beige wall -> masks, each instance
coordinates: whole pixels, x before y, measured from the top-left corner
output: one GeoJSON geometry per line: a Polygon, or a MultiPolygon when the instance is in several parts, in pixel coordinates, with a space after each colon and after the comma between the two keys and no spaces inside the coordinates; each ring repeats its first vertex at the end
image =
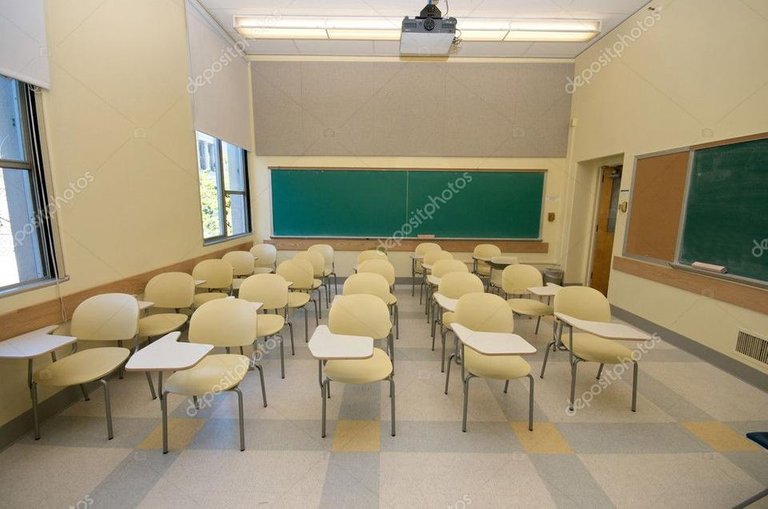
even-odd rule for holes
{"type": "MultiPolygon", "coordinates": [[[[545,254],[523,253],[518,255],[520,262],[544,266],[560,264],[560,242],[564,222],[563,217],[563,196],[566,187],[565,176],[565,160],[561,158],[468,158],[358,157],[341,156],[335,157],[257,157],[255,159],[255,179],[252,184],[255,213],[254,231],[256,236],[263,239],[269,239],[272,231],[272,214],[269,166],[289,167],[294,166],[381,168],[435,168],[458,169],[474,168],[533,169],[547,169],[542,237],[544,241],[550,243],[549,252],[545,254]],[[555,212],[556,219],[553,223],[546,220],[546,212],[555,212]]],[[[397,277],[410,277],[410,260],[408,252],[391,252],[390,259],[395,266],[397,277]]],[[[336,269],[339,276],[352,274],[357,252],[337,253],[336,269]]],[[[280,260],[292,255],[292,252],[280,252],[280,260]]],[[[463,258],[470,259],[470,253],[463,253],[463,258]]]]}
{"type": "MultiPolygon", "coordinates": [[[[63,245],[63,255],[69,280],[59,286],[64,295],[201,255],[208,250],[222,249],[227,244],[203,248],[202,241],[195,142],[190,95],[187,91],[188,53],[184,3],[147,0],[95,4],[71,0],[49,0],[46,4],[47,27],[52,83],[50,91],[41,92],[54,196],[72,196],[57,213],[63,245]],[[78,179],[89,174],[93,178],[78,193],[64,193],[72,184],[78,187],[78,179]]],[[[3,381],[0,385],[0,425],[30,408],[24,362],[0,360],[3,381]]],[[[57,297],[55,286],[0,298],[0,314],[57,297]]]]}
{"type": "MultiPolygon", "coordinates": [[[[655,13],[642,10],[576,60],[576,77],[592,66],[592,80],[575,88],[572,117],[577,120],[568,162],[569,171],[574,172],[578,163],[619,153],[624,153],[623,189],[630,188],[634,159],[637,155],[703,142],[768,131],[768,68],[763,50],[768,46],[768,5],[765,1],[723,2],[712,0],[677,0],[654,2],[659,9],[655,13]],[[608,58],[607,50],[626,46],[620,56],[608,58]],[[638,22],[645,23],[647,30],[635,29],[636,40],[627,39],[638,22]]],[[[766,372],[768,368],[734,353],[737,329],[742,328],[764,334],[768,327],[768,316],[612,270],[609,298],[616,305],[766,372]]],[[[626,214],[619,214],[613,254],[621,255],[625,231],[626,214]]]]}

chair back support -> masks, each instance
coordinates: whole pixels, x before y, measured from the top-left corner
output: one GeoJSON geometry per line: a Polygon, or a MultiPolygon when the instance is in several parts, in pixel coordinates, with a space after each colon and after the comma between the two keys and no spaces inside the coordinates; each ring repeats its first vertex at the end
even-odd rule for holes
{"type": "Polygon", "coordinates": [[[453,255],[449,252],[441,250],[432,250],[425,253],[422,264],[432,265],[436,262],[440,260],[453,259],[453,255]]]}
{"type": "Polygon", "coordinates": [[[460,297],[456,306],[456,321],[462,325],[472,330],[486,332],[497,332],[512,333],[514,329],[514,319],[512,310],[504,299],[495,294],[483,293],[470,293],[460,297]]]}
{"type": "Polygon", "coordinates": [[[484,293],[484,285],[481,279],[474,274],[466,272],[449,272],[442,277],[437,291],[448,298],[457,299],[468,293],[484,293]]]}
{"type": "Polygon", "coordinates": [[[251,248],[250,253],[256,258],[255,262],[255,267],[267,267],[271,268],[275,265],[277,254],[277,250],[275,246],[270,244],[265,244],[256,244],[251,248]]]}
{"type": "Polygon", "coordinates": [[[169,272],[159,274],[150,279],[145,288],[144,295],[144,299],[153,302],[156,308],[179,309],[192,307],[195,290],[194,278],[189,274],[181,272],[169,272]]]}
{"type": "Polygon", "coordinates": [[[309,247],[308,251],[314,251],[320,253],[324,257],[326,269],[334,270],[335,260],[335,250],[331,245],[327,244],[316,244],[309,247]]]}
{"type": "Polygon", "coordinates": [[[441,247],[437,243],[425,242],[426,243],[421,243],[416,246],[415,251],[416,256],[424,256],[427,252],[435,250],[441,250],[441,247]]]}
{"type": "Polygon", "coordinates": [[[611,322],[611,313],[609,301],[602,293],[595,289],[589,287],[579,286],[569,286],[559,290],[555,296],[554,301],[554,311],[564,313],[580,319],[594,321],[607,322],[611,322]]]}
{"type": "Polygon", "coordinates": [[[388,337],[392,326],[388,306],[378,296],[363,294],[345,295],[336,297],[329,313],[328,322],[329,329],[332,333],[372,337],[376,339],[383,339],[388,337]]]}
{"type": "Polygon", "coordinates": [[[233,268],[233,274],[235,277],[248,276],[253,274],[254,268],[254,256],[248,251],[229,251],[221,258],[231,264],[233,268]]]}
{"type": "Polygon", "coordinates": [[[325,268],[325,260],[324,256],[320,253],[316,251],[305,251],[296,254],[294,259],[304,260],[308,261],[311,265],[313,270],[313,274],[314,278],[320,278],[323,276],[325,268]]]}
{"type": "Polygon", "coordinates": [[[395,270],[393,265],[386,259],[372,259],[360,263],[358,267],[358,273],[374,273],[383,276],[386,280],[389,286],[395,285],[395,270]]]}
{"type": "Polygon", "coordinates": [[[543,277],[541,272],[534,266],[523,264],[508,265],[503,271],[501,282],[502,290],[508,294],[513,294],[518,295],[528,293],[527,288],[534,287],[543,286],[543,277]]]}
{"type": "Polygon", "coordinates": [[[358,254],[357,259],[357,263],[358,265],[368,260],[375,259],[387,259],[387,255],[386,252],[374,249],[370,250],[365,250],[358,254]]]}
{"type": "Polygon", "coordinates": [[[342,291],[342,295],[368,294],[376,296],[386,303],[390,293],[390,287],[388,281],[380,274],[373,272],[365,272],[351,275],[345,280],[342,291]]]}
{"type": "Polygon", "coordinates": [[[277,266],[276,273],[283,277],[287,281],[293,282],[292,290],[307,290],[311,289],[313,285],[314,273],[311,263],[305,260],[293,258],[293,259],[284,261],[277,266]]]}
{"type": "Polygon", "coordinates": [[[493,244],[478,244],[473,251],[473,256],[480,258],[490,258],[495,256],[499,256],[502,254],[501,249],[497,246],[493,244]]]}
{"type": "Polygon", "coordinates": [[[436,277],[442,277],[447,274],[453,272],[469,272],[467,265],[462,261],[454,259],[446,259],[444,260],[439,260],[435,262],[432,268],[431,274],[436,277]]]}
{"type": "Polygon", "coordinates": [[[239,298],[251,302],[261,302],[263,305],[262,309],[269,310],[277,310],[285,308],[288,302],[288,286],[286,281],[280,274],[257,274],[249,277],[243,281],[238,294],[239,298]]]}
{"type": "Polygon", "coordinates": [[[204,343],[211,344],[217,347],[233,347],[250,345],[255,341],[257,332],[257,314],[251,302],[240,299],[229,298],[210,301],[203,304],[195,310],[190,319],[188,336],[191,343],[204,343]]]}
{"type": "Polygon", "coordinates": [[[233,268],[231,264],[225,260],[221,259],[208,259],[200,262],[193,268],[192,275],[193,279],[198,280],[205,280],[206,282],[198,286],[198,288],[205,289],[227,289],[231,287],[233,278],[233,268]]]}
{"type": "Polygon", "coordinates": [[[73,313],[70,328],[70,334],[80,340],[111,341],[132,340],[138,331],[139,308],[137,299],[129,294],[112,293],[93,296],[80,303],[73,313]]]}

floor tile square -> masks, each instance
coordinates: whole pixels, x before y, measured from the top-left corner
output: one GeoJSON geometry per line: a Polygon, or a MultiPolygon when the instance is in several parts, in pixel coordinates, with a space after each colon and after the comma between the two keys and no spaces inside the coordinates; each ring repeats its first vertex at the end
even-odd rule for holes
{"type": "Polygon", "coordinates": [[[331,450],[334,452],[375,452],[381,450],[381,442],[380,433],[381,423],[377,421],[351,420],[340,420],[336,422],[336,426],[333,437],[333,444],[331,450]]]}
{"type": "Polygon", "coordinates": [[[681,424],[697,437],[715,450],[721,452],[740,452],[759,451],[761,448],[741,434],[736,432],[734,429],[723,423],[715,421],[707,422],[685,422],[681,424]]]}
{"type": "Polygon", "coordinates": [[[531,454],[569,454],[573,452],[567,441],[560,432],[554,423],[546,422],[533,422],[533,431],[528,430],[528,421],[525,422],[514,422],[510,423],[511,426],[526,453],[531,454]]]}
{"type": "MultiPolygon", "coordinates": [[[[200,429],[203,427],[206,421],[203,419],[184,419],[168,418],[168,449],[176,451],[186,449],[200,429]]],[[[152,431],[138,446],[139,449],[162,449],[162,423],[159,423],[152,431]]]]}

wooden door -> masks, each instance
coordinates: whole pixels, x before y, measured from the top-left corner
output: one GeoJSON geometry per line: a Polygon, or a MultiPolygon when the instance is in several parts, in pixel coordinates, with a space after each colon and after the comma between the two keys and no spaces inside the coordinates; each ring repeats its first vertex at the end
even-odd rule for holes
{"type": "Polygon", "coordinates": [[[599,186],[598,210],[595,228],[595,242],[592,259],[592,272],[590,278],[590,286],[598,290],[607,296],[610,272],[619,194],[621,182],[621,165],[617,166],[605,166],[601,168],[601,178],[599,186]]]}

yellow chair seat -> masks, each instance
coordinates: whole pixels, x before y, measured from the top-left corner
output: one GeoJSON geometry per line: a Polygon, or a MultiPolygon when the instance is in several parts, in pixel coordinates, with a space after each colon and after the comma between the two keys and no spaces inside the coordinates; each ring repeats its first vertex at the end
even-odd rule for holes
{"type": "Polygon", "coordinates": [[[448,311],[443,313],[442,317],[442,321],[443,325],[447,327],[449,325],[455,322],[456,320],[456,313],[454,312],[448,311]]]}
{"type": "Polygon", "coordinates": [[[254,272],[254,274],[260,274],[271,273],[275,270],[271,267],[255,267],[254,272]]]}
{"type": "Polygon", "coordinates": [[[300,308],[307,304],[310,299],[310,295],[306,293],[300,292],[290,292],[288,295],[288,307],[293,308],[300,308]]]}
{"type": "Polygon", "coordinates": [[[118,368],[130,356],[130,349],[118,347],[103,347],[78,351],[51,364],[37,371],[34,375],[34,381],[41,385],[54,386],[69,386],[83,384],[102,378],[118,368]]]}
{"type": "Polygon", "coordinates": [[[552,315],[554,312],[553,307],[537,300],[522,298],[513,298],[506,301],[514,313],[532,316],[543,316],[552,315]]]}
{"type": "Polygon", "coordinates": [[[187,320],[187,315],[176,313],[161,313],[157,314],[151,315],[139,319],[138,337],[150,337],[163,335],[176,330],[182,326],[187,320]]]}
{"type": "Polygon", "coordinates": [[[364,384],[382,380],[388,377],[392,371],[392,363],[386,352],[378,348],[374,348],[372,357],[368,359],[340,360],[331,360],[326,363],[325,368],[325,372],[328,378],[337,382],[353,384],[364,384]]]}
{"type": "Polygon", "coordinates": [[[477,376],[487,378],[505,380],[519,378],[528,375],[530,371],[530,365],[523,359],[519,356],[512,355],[494,356],[484,355],[466,346],[464,350],[465,355],[466,369],[471,373],[477,376]]]}
{"type": "Polygon", "coordinates": [[[257,318],[257,336],[259,337],[270,336],[276,334],[281,331],[285,324],[285,320],[283,316],[272,314],[259,314],[257,318]]]}
{"type": "Polygon", "coordinates": [[[329,268],[325,268],[323,273],[323,277],[326,277],[332,274],[333,274],[333,270],[329,268]]]}
{"type": "MultiPolygon", "coordinates": [[[[626,359],[631,359],[632,351],[618,341],[598,337],[588,333],[573,333],[573,354],[586,361],[613,364],[622,362],[626,359]]],[[[568,348],[570,344],[569,333],[565,329],[562,336],[562,343],[568,348]]]]}
{"type": "Polygon", "coordinates": [[[208,292],[204,293],[199,293],[194,295],[193,300],[194,307],[198,307],[210,301],[218,299],[223,299],[228,297],[229,295],[225,293],[221,292],[208,292]]]}
{"type": "Polygon", "coordinates": [[[313,290],[318,288],[322,285],[322,281],[318,279],[313,279],[313,284],[312,288],[313,290]]]}
{"type": "Polygon", "coordinates": [[[206,356],[198,365],[186,370],[178,371],[169,377],[164,388],[169,392],[185,395],[200,395],[208,393],[215,393],[228,390],[238,385],[243,379],[247,373],[250,361],[246,356],[234,354],[220,354],[206,356]]]}

